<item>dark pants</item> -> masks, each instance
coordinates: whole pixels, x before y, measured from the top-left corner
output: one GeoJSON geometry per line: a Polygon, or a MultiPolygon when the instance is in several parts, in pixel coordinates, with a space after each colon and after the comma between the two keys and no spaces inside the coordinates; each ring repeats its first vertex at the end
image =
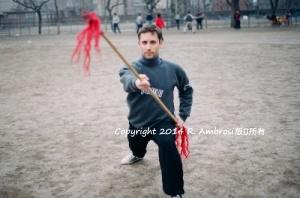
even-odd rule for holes
{"type": "Polygon", "coordinates": [[[119,26],[119,24],[118,23],[114,23],[113,25],[113,29],[114,33],[117,33],[117,29],[120,34],[121,32],[119,26]]]}
{"type": "Polygon", "coordinates": [[[139,31],[143,26],[143,24],[137,24],[137,35],[139,31]]]}
{"type": "Polygon", "coordinates": [[[236,20],[235,24],[235,28],[238,29],[240,29],[240,20],[236,20]]]}
{"type": "Polygon", "coordinates": [[[178,30],[180,29],[180,20],[176,20],[177,31],[178,30]]]}
{"type": "Polygon", "coordinates": [[[201,20],[197,20],[197,30],[203,29],[202,22],[202,18],[201,20]]]}
{"type": "MultiPolygon", "coordinates": [[[[170,122],[162,122],[151,128],[152,132],[145,136],[142,134],[128,135],[129,146],[134,155],[138,157],[144,157],[146,153],[146,148],[149,141],[152,140],[158,145],[159,149],[159,159],[161,170],[162,177],[163,189],[166,194],[171,195],[184,194],[183,184],[184,186],[182,164],[181,159],[175,144],[175,136],[173,130],[175,127],[174,123],[170,122]],[[170,132],[167,134],[162,134],[162,132],[170,132]],[[157,132],[154,135],[153,129],[157,132]]],[[[129,129],[132,130],[138,130],[130,124],[129,129]]]]}

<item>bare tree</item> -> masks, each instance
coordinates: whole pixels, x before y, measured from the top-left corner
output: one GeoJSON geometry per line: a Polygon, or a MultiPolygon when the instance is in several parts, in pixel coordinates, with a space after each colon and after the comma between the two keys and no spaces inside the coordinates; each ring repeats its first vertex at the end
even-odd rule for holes
{"type": "Polygon", "coordinates": [[[144,0],[144,1],[146,5],[146,9],[147,9],[149,13],[153,13],[153,12],[156,8],[157,4],[161,1],[159,0],[144,0]]]}
{"type": "Polygon", "coordinates": [[[226,0],[227,4],[231,7],[231,26],[232,28],[236,26],[235,25],[234,15],[237,10],[240,10],[239,1],[240,0],[226,0]]]}
{"type": "Polygon", "coordinates": [[[24,7],[25,8],[33,10],[38,16],[38,33],[41,34],[42,34],[42,16],[41,12],[42,8],[46,3],[50,1],[51,0],[11,0],[14,2],[24,7]]]}
{"type": "Polygon", "coordinates": [[[123,3],[123,2],[120,1],[122,0],[118,0],[114,1],[114,2],[113,4],[111,0],[106,0],[105,7],[105,8],[107,11],[109,15],[110,20],[112,20],[112,12],[114,8],[119,6],[124,4],[123,3]]]}
{"type": "Polygon", "coordinates": [[[114,8],[119,6],[122,5],[123,5],[123,4],[122,0],[115,0],[113,3],[112,0],[106,0],[105,3],[105,8],[109,15],[110,25],[112,30],[113,30],[113,26],[112,21],[113,15],[112,13],[114,8]]]}

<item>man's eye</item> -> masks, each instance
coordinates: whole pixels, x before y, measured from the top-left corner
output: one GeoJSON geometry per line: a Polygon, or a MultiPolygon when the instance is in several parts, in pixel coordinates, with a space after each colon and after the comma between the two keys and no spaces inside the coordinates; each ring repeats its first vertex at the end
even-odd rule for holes
{"type": "Polygon", "coordinates": [[[146,45],[147,43],[147,41],[143,41],[142,44],[146,45]]]}
{"type": "Polygon", "coordinates": [[[156,44],[156,41],[151,41],[150,44],[156,44]]]}

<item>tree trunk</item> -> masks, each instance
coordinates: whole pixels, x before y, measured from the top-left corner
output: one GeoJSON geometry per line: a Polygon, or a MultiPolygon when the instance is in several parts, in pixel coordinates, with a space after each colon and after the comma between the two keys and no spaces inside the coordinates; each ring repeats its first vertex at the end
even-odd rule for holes
{"type": "Polygon", "coordinates": [[[127,0],[123,0],[124,10],[124,15],[127,16],[128,14],[128,7],[127,0]]]}
{"type": "Polygon", "coordinates": [[[234,18],[235,12],[238,10],[240,10],[239,4],[239,0],[230,0],[232,1],[226,0],[228,5],[231,7],[231,28],[234,28],[236,24],[234,18]]]}
{"type": "Polygon", "coordinates": [[[54,0],[56,13],[56,17],[57,29],[57,34],[60,34],[60,20],[58,6],[57,4],[57,0],[54,0]]]}
{"type": "Polygon", "coordinates": [[[275,16],[276,16],[277,9],[278,5],[278,1],[280,0],[273,0],[275,1],[271,0],[270,1],[272,11],[272,15],[275,16]]]}
{"type": "Polygon", "coordinates": [[[112,10],[109,9],[107,10],[109,14],[109,21],[112,32],[113,30],[113,23],[112,18],[113,20],[112,10]]]}
{"type": "Polygon", "coordinates": [[[41,10],[39,9],[37,9],[36,12],[38,16],[38,34],[40,34],[41,36],[42,32],[42,19],[41,10]]]}
{"type": "Polygon", "coordinates": [[[38,1],[29,0],[31,1],[23,0],[11,0],[14,2],[23,7],[27,9],[30,9],[34,11],[38,16],[38,34],[42,34],[42,15],[41,10],[44,5],[50,1],[51,0],[46,0],[40,1],[39,5],[37,2],[38,1]]]}

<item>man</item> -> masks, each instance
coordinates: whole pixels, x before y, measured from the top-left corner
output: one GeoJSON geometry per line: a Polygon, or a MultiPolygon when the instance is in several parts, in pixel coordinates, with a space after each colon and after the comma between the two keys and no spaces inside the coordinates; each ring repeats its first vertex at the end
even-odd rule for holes
{"type": "Polygon", "coordinates": [[[241,28],[240,25],[240,11],[238,10],[237,9],[234,15],[235,27],[235,29],[240,29],[241,28]]]}
{"type": "Polygon", "coordinates": [[[113,31],[116,35],[117,31],[117,29],[120,34],[121,32],[121,31],[119,27],[120,19],[117,13],[114,13],[113,16],[112,20],[113,26],[113,31]]]}
{"type": "Polygon", "coordinates": [[[153,21],[153,18],[152,13],[149,12],[147,16],[146,15],[146,20],[148,25],[152,25],[153,21]]]}
{"type": "Polygon", "coordinates": [[[180,30],[180,20],[181,18],[179,13],[178,12],[175,16],[175,18],[177,30],[180,30]]]}
{"type": "Polygon", "coordinates": [[[141,13],[138,13],[138,15],[136,18],[137,34],[138,34],[139,31],[143,26],[144,21],[142,16],[141,13]]]}
{"type": "Polygon", "coordinates": [[[203,29],[202,20],[203,22],[204,14],[202,12],[198,12],[196,16],[197,28],[197,30],[203,29]]]}
{"type": "Polygon", "coordinates": [[[184,32],[189,31],[195,32],[193,30],[193,20],[195,17],[190,13],[192,12],[188,11],[187,15],[184,16],[183,19],[185,22],[186,23],[186,27],[184,28],[184,32]]]}
{"type": "Polygon", "coordinates": [[[192,103],[192,98],[193,90],[185,73],[181,67],[175,64],[159,58],[159,50],[162,46],[163,42],[163,36],[160,29],[153,25],[143,27],[138,34],[138,44],[143,57],[133,64],[139,73],[140,79],[136,79],[130,71],[126,68],[122,68],[120,72],[120,78],[126,92],[128,92],[127,101],[129,108],[129,130],[138,133],[128,135],[129,146],[132,153],[122,159],[121,164],[132,164],[141,160],[145,157],[147,144],[151,139],[159,146],[159,158],[162,176],[163,188],[164,192],[172,197],[181,197],[184,193],[183,184],[183,172],[181,159],[175,144],[175,135],[173,130],[176,126],[180,127],[184,126],[184,122],[190,114],[192,103]],[[179,109],[179,116],[175,124],[149,94],[149,89],[152,89],[169,109],[174,115],[174,102],[173,93],[175,85],[179,91],[180,106],[179,109]],[[150,133],[142,134],[137,131],[150,129],[150,133]]]}

